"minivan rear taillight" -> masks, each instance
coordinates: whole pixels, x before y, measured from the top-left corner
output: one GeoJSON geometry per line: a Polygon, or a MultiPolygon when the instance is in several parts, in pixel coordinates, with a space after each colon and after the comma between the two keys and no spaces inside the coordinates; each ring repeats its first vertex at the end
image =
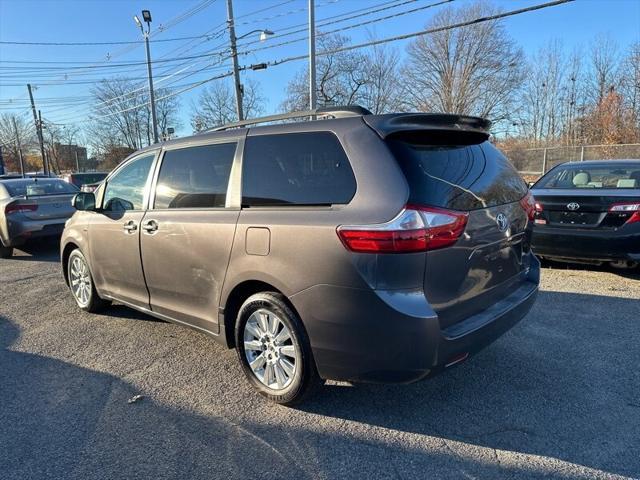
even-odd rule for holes
{"type": "Polygon", "coordinates": [[[372,253],[408,253],[432,250],[449,246],[455,243],[465,230],[468,218],[468,213],[439,208],[413,205],[408,205],[395,219],[383,224],[356,226],[342,226],[338,228],[337,232],[345,247],[353,252],[372,253]]]}
{"type": "Polygon", "coordinates": [[[39,205],[35,204],[10,203],[5,207],[5,215],[16,214],[14,213],[32,212],[38,210],[38,206],[39,205]]]}
{"type": "Polygon", "coordinates": [[[640,202],[632,202],[630,203],[620,203],[614,204],[609,208],[609,212],[623,214],[630,214],[628,218],[625,223],[627,224],[631,223],[640,222],[640,202]]]}

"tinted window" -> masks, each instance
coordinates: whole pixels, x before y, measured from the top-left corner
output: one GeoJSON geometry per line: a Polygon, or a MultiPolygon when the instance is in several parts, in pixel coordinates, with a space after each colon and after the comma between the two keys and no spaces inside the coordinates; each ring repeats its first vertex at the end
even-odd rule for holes
{"type": "Polygon", "coordinates": [[[566,167],[558,167],[554,169],[542,178],[534,187],[539,188],[582,189],[593,189],[604,188],[625,189],[623,188],[633,189],[640,188],[640,163],[635,167],[631,167],[616,165],[607,166],[581,167],[574,166],[566,167]]]}
{"type": "Polygon", "coordinates": [[[136,159],[130,162],[116,173],[112,178],[110,178],[106,187],[103,201],[104,209],[108,211],[139,210],[143,208],[144,191],[150,170],[155,154],[151,154],[136,159]]]}
{"type": "Polygon", "coordinates": [[[27,179],[23,180],[17,180],[9,182],[5,182],[4,185],[11,197],[24,196],[34,196],[68,194],[79,192],[77,187],[58,179],[27,179]]]}
{"type": "Polygon", "coordinates": [[[489,141],[480,144],[453,146],[442,145],[434,146],[394,140],[387,142],[404,172],[410,187],[409,203],[449,208],[459,210],[470,210],[490,207],[516,201],[522,198],[527,192],[526,184],[508,160],[489,141]]]}
{"type": "Polygon", "coordinates": [[[230,172],[236,148],[236,143],[229,143],[194,147],[167,151],[164,156],[157,184],[154,208],[201,208],[224,207],[230,172]]]}
{"type": "Polygon", "coordinates": [[[243,190],[243,206],[296,205],[324,205],[348,203],[355,193],[356,183],[351,167],[344,151],[334,135],[326,132],[248,137],[246,144],[243,163],[242,186],[243,190]]]}

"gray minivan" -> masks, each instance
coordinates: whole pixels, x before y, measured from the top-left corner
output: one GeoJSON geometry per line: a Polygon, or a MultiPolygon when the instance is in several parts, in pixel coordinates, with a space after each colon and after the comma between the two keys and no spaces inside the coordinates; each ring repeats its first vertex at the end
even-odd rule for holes
{"type": "MultiPolygon", "coordinates": [[[[500,336],[529,312],[538,291],[539,263],[529,249],[534,202],[523,180],[504,156],[488,140],[488,121],[479,118],[439,114],[403,114],[373,115],[358,106],[293,113],[285,118],[314,117],[308,121],[255,126],[259,120],[241,122],[213,131],[152,146],[130,156],[92,193],[78,193],[73,202],[78,211],[67,224],[61,241],[63,274],[80,308],[93,312],[113,300],[171,322],[187,325],[208,334],[236,352],[249,382],[263,395],[280,404],[294,404],[323,379],[363,382],[410,382],[429,377],[459,363],[500,336]]],[[[272,116],[261,121],[283,120],[285,116],[272,116]]]]}

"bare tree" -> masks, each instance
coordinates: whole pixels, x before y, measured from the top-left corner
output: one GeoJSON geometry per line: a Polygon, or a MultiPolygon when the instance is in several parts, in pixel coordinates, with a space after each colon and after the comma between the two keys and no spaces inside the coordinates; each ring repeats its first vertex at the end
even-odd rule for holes
{"type": "MultiPolygon", "coordinates": [[[[191,124],[194,131],[200,131],[229,123],[237,120],[235,93],[229,82],[225,81],[217,81],[212,84],[201,93],[196,102],[192,104],[191,124]]],[[[243,105],[245,118],[254,118],[264,112],[264,98],[261,93],[260,84],[250,77],[243,83],[243,105]]]]}
{"type": "MultiPolygon", "coordinates": [[[[27,120],[23,116],[12,113],[4,113],[0,115],[0,143],[3,149],[3,157],[8,171],[19,171],[19,145],[24,157],[26,161],[27,154],[34,150],[37,144],[35,128],[32,122],[27,120]]],[[[29,169],[38,168],[38,165],[25,165],[29,169]]]]}
{"type": "MultiPolygon", "coordinates": [[[[423,111],[430,111],[477,115],[489,118],[495,122],[511,117],[514,99],[523,79],[523,53],[509,36],[502,21],[496,20],[438,32],[420,37],[408,46],[408,58],[403,69],[402,77],[406,80],[403,95],[407,108],[423,111]]],[[[498,9],[485,2],[466,3],[457,9],[452,7],[441,10],[427,23],[427,28],[436,28],[497,13],[498,9]]]]}
{"type": "MultiPolygon", "coordinates": [[[[95,105],[88,131],[91,145],[97,153],[114,146],[123,146],[135,150],[152,143],[152,130],[150,109],[148,103],[148,94],[146,88],[140,86],[125,78],[115,78],[101,81],[92,91],[95,101],[95,105]]],[[[159,130],[163,130],[168,126],[178,126],[178,119],[177,114],[179,105],[175,97],[168,97],[170,91],[166,89],[158,89],[156,93],[156,109],[159,121],[159,130]]]]}
{"type": "Polygon", "coordinates": [[[586,105],[584,81],[584,68],[582,60],[582,54],[578,48],[572,52],[567,61],[564,68],[566,74],[564,79],[563,94],[564,95],[562,103],[563,107],[563,133],[565,145],[573,145],[577,144],[579,139],[578,120],[580,114],[584,112],[586,105]]]}
{"type": "Polygon", "coordinates": [[[533,57],[527,66],[527,73],[520,100],[519,119],[518,124],[522,133],[535,144],[548,143],[560,137],[564,129],[564,106],[567,87],[574,88],[566,85],[566,73],[567,67],[561,43],[556,40],[541,48],[533,57]]]}
{"type": "Polygon", "coordinates": [[[617,74],[619,66],[619,56],[617,43],[608,35],[598,35],[591,44],[590,49],[591,71],[590,82],[590,97],[593,105],[597,105],[601,103],[607,95],[611,88],[617,88],[618,80],[617,74]]]}
{"type": "Polygon", "coordinates": [[[636,41],[629,47],[629,51],[626,54],[620,68],[620,92],[624,100],[625,104],[630,110],[635,117],[638,129],[640,129],[640,41],[636,41]]]}
{"type": "MultiPolygon", "coordinates": [[[[166,133],[169,127],[173,128],[176,130],[183,126],[179,119],[178,114],[180,109],[180,105],[178,97],[174,95],[171,95],[171,90],[167,88],[161,88],[156,90],[155,89],[156,101],[156,111],[159,134],[162,135],[166,133]]],[[[151,118],[148,123],[150,129],[152,127],[151,118]]],[[[150,136],[151,139],[151,132],[149,132],[150,136]]]]}
{"type": "MultiPolygon", "coordinates": [[[[330,53],[345,46],[350,42],[349,37],[335,34],[325,35],[318,33],[317,41],[318,53],[316,69],[317,81],[317,101],[319,106],[344,105],[363,103],[365,86],[368,82],[368,76],[365,56],[360,52],[351,51],[330,53]]],[[[293,111],[309,109],[309,71],[306,67],[296,75],[287,85],[286,96],[280,107],[285,111],[293,111]]]]}
{"type": "Polygon", "coordinates": [[[81,137],[81,133],[80,128],[75,125],[63,125],[47,122],[43,127],[43,137],[46,151],[55,168],[59,172],[65,170],[75,170],[76,166],[75,149],[81,137]]]}
{"type": "Polygon", "coordinates": [[[362,104],[375,114],[388,113],[399,109],[400,101],[399,97],[400,93],[398,78],[399,74],[398,67],[400,61],[398,51],[383,45],[376,45],[365,53],[364,59],[365,63],[365,76],[367,80],[363,88],[362,97],[362,104]]]}

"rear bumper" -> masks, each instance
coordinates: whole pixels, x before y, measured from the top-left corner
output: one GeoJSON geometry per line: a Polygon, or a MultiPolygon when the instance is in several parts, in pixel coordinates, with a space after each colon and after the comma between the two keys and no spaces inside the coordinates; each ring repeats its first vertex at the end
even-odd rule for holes
{"type": "Polygon", "coordinates": [[[543,226],[534,227],[532,239],[532,249],[536,255],[544,257],[596,261],[606,261],[625,260],[640,261],[640,223],[633,223],[616,229],[604,230],[543,226]]]}
{"type": "Polygon", "coordinates": [[[12,220],[7,223],[6,228],[7,233],[2,240],[5,246],[18,246],[22,245],[28,240],[34,238],[52,236],[58,236],[62,234],[67,218],[35,221],[23,220],[12,220]]]}
{"type": "Polygon", "coordinates": [[[458,359],[473,355],[494,341],[512,327],[529,312],[537,295],[539,280],[539,262],[534,260],[526,278],[511,294],[489,308],[442,331],[437,315],[430,307],[422,291],[382,291],[351,289],[326,285],[315,286],[292,296],[291,300],[302,318],[308,333],[320,377],[327,379],[384,383],[408,383],[439,373],[458,359]]]}

